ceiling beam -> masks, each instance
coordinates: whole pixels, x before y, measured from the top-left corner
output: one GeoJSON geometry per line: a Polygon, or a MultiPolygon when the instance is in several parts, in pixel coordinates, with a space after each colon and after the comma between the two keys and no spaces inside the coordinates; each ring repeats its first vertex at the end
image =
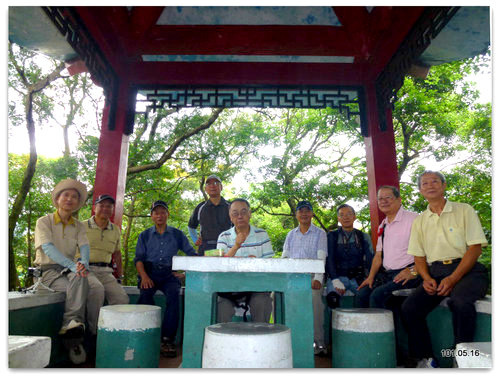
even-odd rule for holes
{"type": "Polygon", "coordinates": [[[393,7],[390,14],[390,28],[381,31],[379,37],[374,42],[372,49],[372,56],[370,60],[369,68],[368,77],[374,80],[386,66],[399,48],[422,14],[425,8],[422,6],[420,7],[393,7]]]}
{"type": "Polygon", "coordinates": [[[129,77],[132,78],[133,85],[146,86],[151,84],[166,85],[284,85],[350,86],[359,85],[364,82],[359,65],[353,64],[284,63],[208,62],[144,62],[142,63],[134,63],[129,66],[129,77]]]}
{"type": "Polygon", "coordinates": [[[358,49],[351,41],[349,34],[343,28],[332,26],[313,26],[251,25],[164,25],[154,27],[148,39],[144,40],[141,46],[141,54],[157,54],[172,55],[180,54],[184,55],[225,54],[269,55],[310,55],[339,56],[354,56],[358,54],[358,49]]]}

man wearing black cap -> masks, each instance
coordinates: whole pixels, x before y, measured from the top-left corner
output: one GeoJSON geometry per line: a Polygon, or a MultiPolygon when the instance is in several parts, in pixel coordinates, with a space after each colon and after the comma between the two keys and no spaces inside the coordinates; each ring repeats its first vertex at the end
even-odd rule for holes
{"type": "Polygon", "coordinates": [[[219,235],[224,231],[230,229],[232,225],[229,215],[229,208],[230,204],[221,196],[222,186],[220,178],[215,175],[209,175],[205,182],[205,192],[209,195],[209,200],[199,203],[191,215],[188,225],[189,234],[194,243],[198,246],[198,254],[203,256],[205,251],[211,250],[216,248],[219,235]],[[198,236],[196,229],[200,224],[200,236],[198,236]]]}
{"type": "Polygon", "coordinates": [[[154,305],[154,295],[158,289],[166,296],[166,309],[162,325],[162,344],[161,349],[162,355],[169,357],[176,357],[175,339],[179,318],[179,296],[181,284],[179,280],[184,275],[172,271],[172,257],[177,255],[178,251],[181,250],[188,255],[197,255],[187,238],[181,230],[166,225],[169,215],[168,207],[165,202],[159,200],[154,202],[151,208],[151,219],[155,225],[142,232],[139,236],[136,247],[136,253],[134,261],[139,275],[138,282],[140,293],[138,304],[145,304],[154,305]]]}
{"type": "MultiPolygon", "coordinates": [[[[90,288],[96,287],[102,289],[98,293],[103,293],[107,301],[108,305],[121,304],[127,304],[129,300],[128,296],[123,288],[117,281],[113,274],[113,270],[111,266],[111,260],[113,254],[121,255],[120,246],[120,230],[117,225],[113,224],[109,219],[113,216],[115,200],[112,196],[104,194],[95,199],[95,215],[88,220],[84,221],[90,246],[90,267],[89,284],[90,288]]],[[[104,302],[104,297],[98,302],[93,303],[94,307],[87,307],[87,314],[96,314],[96,320],[100,309],[104,302]]]]}
{"type": "MultiPolygon", "coordinates": [[[[104,194],[98,197],[95,201],[95,215],[83,222],[84,223],[90,248],[89,269],[88,281],[90,290],[94,293],[93,301],[88,303],[86,311],[90,320],[98,320],[100,308],[104,305],[104,300],[107,300],[108,305],[123,304],[129,304],[129,297],[113,275],[113,269],[111,266],[112,255],[116,253],[121,257],[120,244],[120,230],[117,225],[113,224],[109,219],[113,216],[115,200],[112,196],[104,194]]],[[[89,323],[89,332],[91,338],[90,353],[95,352],[95,347],[97,331],[97,325],[94,323],[89,323]]]]}

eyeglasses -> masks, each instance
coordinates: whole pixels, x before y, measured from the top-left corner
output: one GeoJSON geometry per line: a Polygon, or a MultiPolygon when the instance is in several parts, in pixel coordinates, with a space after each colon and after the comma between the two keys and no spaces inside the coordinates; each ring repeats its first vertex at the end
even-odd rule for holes
{"type": "Polygon", "coordinates": [[[207,183],[206,182],[205,186],[215,185],[219,185],[221,183],[217,181],[212,181],[207,183]]]}
{"type": "Polygon", "coordinates": [[[389,202],[395,199],[395,197],[393,196],[387,196],[385,197],[378,197],[377,200],[379,202],[381,202],[385,200],[385,201],[389,202]]]}
{"type": "Polygon", "coordinates": [[[242,209],[242,210],[238,212],[239,211],[233,211],[230,213],[231,217],[237,218],[238,217],[241,215],[243,217],[247,216],[249,214],[249,210],[247,209],[242,209]]]}

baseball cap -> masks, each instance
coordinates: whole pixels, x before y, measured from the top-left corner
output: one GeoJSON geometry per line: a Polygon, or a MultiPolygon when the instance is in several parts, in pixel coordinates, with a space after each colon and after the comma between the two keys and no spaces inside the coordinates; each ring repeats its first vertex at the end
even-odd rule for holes
{"type": "Polygon", "coordinates": [[[168,206],[164,201],[158,200],[154,202],[153,203],[151,207],[151,212],[153,212],[153,211],[156,207],[161,206],[165,208],[168,212],[168,206]]]}
{"type": "Polygon", "coordinates": [[[94,204],[97,204],[105,200],[111,200],[112,203],[115,204],[115,199],[110,195],[106,194],[102,194],[96,199],[94,204]]]}
{"type": "Polygon", "coordinates": [[[298,211],[300,209],[305,207],[311,210],[313,210],[313,208],[310,202],[308,201],[300,201],[297,205],[296,210],[298,211]]]}
{"type": "Polygon", "coordinates": [[[210,179],[214,179],[216,180],[220,183],[222,182],[220,178],[218,176],[214,175],[210,175],[206,178],[205,183],[206,184],[210,179]]]}

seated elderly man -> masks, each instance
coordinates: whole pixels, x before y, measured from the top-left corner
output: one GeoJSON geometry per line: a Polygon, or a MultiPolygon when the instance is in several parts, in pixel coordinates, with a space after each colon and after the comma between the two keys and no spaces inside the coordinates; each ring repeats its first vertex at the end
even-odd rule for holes
{"type": "MultiPolygon", "coordinates": [[[[365,280],[371,267],[373,256],[374,255],[371,240],[369,235],[355,228],[353,223],[356,219],[356,214],[353,207],[347,204],[342,204],[337,209],[337,214],[341,227],[333,231],[328,233],[328,256],[326,262],[326,271],[330,280],[327,281],[327,303],[331,308],[335,308],[339,305],[340,297],[345,295],[349,290],[352,295],[357,295],[357,289],[361,283],[365,280]]],[[[363,307],[357,296],[354,297],[354,307],[363,307]]]]}
{"type": "Polygon", "coordinates": [[[399,190],[394,186],[382,185],[378,191],[378,208],[386,215],[379,227],[378,237],[375,256],[374,256],[368,277],[362,282],[358,289],[357,300],[361,307],[381,308],[394,309],[392,292],[397,290],[414,288],[419,285],[420,279],[415,269],[413,256],[408,254],[408,245],[413,221],[418,216],[416,213],[405,210],[402,206],[402,201],[399,190]]]}
{"type": "Polygon", "coordinates": [[[453,327],[455,340],[454,344],[473,341],[475,330],[476,315],[475,302],[486,295],[489,282],[486,268],[478,260],[483,248],[488,245],[479,219],[473,208],[467,204],[448,201],[445,197],[446,182],[444,177],[440,172],[426,171],[419,177],[418,186],[420,193],[428,203],[427,209],[415,219],[411,231],[408,253],[415,257],[415,265],[424,282],[406,299],[402,306],[402,313],[404,324],[408,333],[408,343],[410,356],[416,360],[416,368],[433,368],[437,366],[426,320],[427,315],[440,304],[445,297],[449,296],[448,306],[452,314],[453,327]]]}
{"type": "Polygon", "coordinates": [[[93,314],[96,319],[105,299],[108,305],[123,304],[128,304],[129,300],[128,296],[123,288],[113,275],[112,262],[111,264],[113,253],[121,258],[120,245],[120,241],[121,233],[119,227],[111,222],[111,217],[113,216],[115,200],[112,196],[105,194],[98,197],[95,201],[95,215],[88,220],[84,221],[90,246],[90,274],[88,278],[90,287],[91,288],[97,287],[104,295],[95,305],[94,309],[87,309],[88,314],[93,314]]]}
{"type": "Polygon", "coordinates": [[[87,321],[89,332],[95,334],[97,329],[97,315],[91,313],[86,317],[86,308],[93,308],[96,301],[103,298],[102,289],[91,289],[88,282],[89,264],[89,243],[87,238],[85,225],[71,215],[83,206],[87,198],[87,191],[84,184],[74,179],[65,179],[58,183],[52,192],[52,201],[56,208],[56,212],[42,217],[37,220],[35,231],[35,242],[36,256],[35,263],[41,270],[41,283],[55,291],[66,293],[66,298],[62,324],[59,334],[64,338],[65,344],[70,350],[70,358],[76,365],[86,360],[86,354],[81,344],[87,321]],[[81,260],[76,261],[75,254],[80,252],[81,260]]]}
{"type": "MultiPolygon", "coordinates": [[[[320,259],[325,261],[327,254],[327,236],[325,231],[312,224],[312,219],[314,215],[313,208],[309,201],[300,201],[297,205],[295,215],[300,225],[287,234],[283,248],[282,258],[313,259],[320,259]]],[[[327,349],[325,344],[323,327],[324,319],[324,306],[322,297],[324,274],[317,273],[311,275],[311,287],[312,291],[314,323],[314,351],[315,355],[327,354],[327,349]]]]}
{"type": "Polygon", "coordinates": [[[167,204],[163,201],[159,200],[153,203],[151,207],[151,219],[154,225],[141,233],[138,238],[134,260],[138,274],[138,285],[140,292],[138,304],[155,305],[154,296],[158,289],[166,296],[166,310],[163,318],[161,334],[162,335],[161,354],[167,357],[175,357],[177,353],[175,342],[179,320],[180,310],[179,296],[181,285],[180,281],[185,275],[172,270],[172,257],[177,255],[180,249],[189,256],[197,256],[195,251],[182,231],[167,224],[170,215],[167,204]]]}
{"type": "MultiPolygon", "coordinates": [[[[270,258],[274,255],[268,234],[265,230],[250,225],[251,212],[249,203],[246,199],[237,198],[231,202],[229,209],[230,219],[234,226],[230,229],[220,234],[217,244],[217,249],[221,249],[227,257],[247,257],[270,258]]],[[[234,305],[242,303],[247,303],[250,309],[252,321],[259,322],[269,322],[270,316],[272,309],[272,302],[269,293],[219,293],[218,301],[217,322],[230,322],[234,313],[234,305]]]]}

